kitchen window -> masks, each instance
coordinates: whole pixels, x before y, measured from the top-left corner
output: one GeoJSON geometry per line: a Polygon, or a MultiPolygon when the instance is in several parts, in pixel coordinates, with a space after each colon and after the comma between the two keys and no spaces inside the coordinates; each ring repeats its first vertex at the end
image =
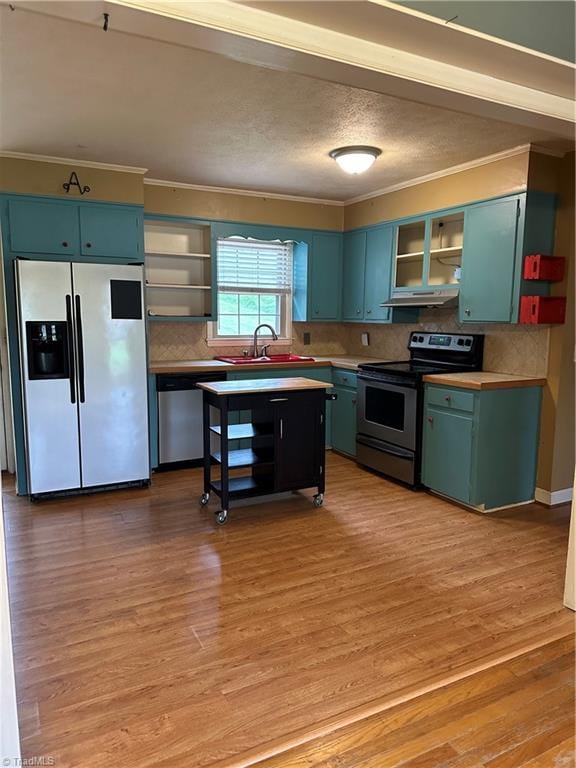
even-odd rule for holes
{"type": "Polygon", "coordinates": [[[289,341],[291,337],[292,279],[292,244],[279,241],[264,241],[234,237],[217,240],[217,286],[218,318],[209,329],[209,340],[212,344],[225,343],[251,339],[255,329],[260,323],[267,323],[274,328],[279,338],[289,341]]]}

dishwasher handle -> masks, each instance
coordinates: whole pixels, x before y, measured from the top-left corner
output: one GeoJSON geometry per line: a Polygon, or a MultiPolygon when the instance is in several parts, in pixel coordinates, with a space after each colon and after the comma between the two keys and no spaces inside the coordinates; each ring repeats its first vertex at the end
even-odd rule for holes
{"type": "Polygon", "coordinates": [[[227,374],[156,374],[156,388],[158,392],[181,391],[197,389],[199,383],[223,381],[227,380],[227,374]]]}

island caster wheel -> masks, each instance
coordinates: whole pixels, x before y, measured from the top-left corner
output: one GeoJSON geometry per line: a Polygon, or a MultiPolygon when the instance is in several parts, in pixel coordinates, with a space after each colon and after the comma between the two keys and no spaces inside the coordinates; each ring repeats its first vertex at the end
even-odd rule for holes
{"type": "Polygon", "coordinates": [[[227,523],[228,517],[228,511],[226,510],[221,510],[220,512],[216,513],[216,521],[218,525],[223,525],[227,523]]]}
{"type": "Polygon", "coordinates": [[[317,506],[317,508],[322,506],[324,502],[324,495],[321,493],[318,494],[313,497],[313,503],[316,508],[317,506]]]}
{"type": "Polygon", "coordinates": [[[200,504],[205,507],[208,503],[210,498],[210,494],[207,492],[205,492],[201,495],[200,500],[200,504]]]}

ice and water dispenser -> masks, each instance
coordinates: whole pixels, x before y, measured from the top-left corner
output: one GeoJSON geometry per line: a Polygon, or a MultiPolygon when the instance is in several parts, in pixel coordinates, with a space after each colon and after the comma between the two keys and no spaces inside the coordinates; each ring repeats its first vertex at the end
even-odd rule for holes
{"type": "Polygon", "coordinates": [[[64,379],[70,377],[68,349],[69,351],[68,325],[66,321],[27,321],[26,326],[28,361],[28,375],[30,380],[53,379],[64,379]]]}

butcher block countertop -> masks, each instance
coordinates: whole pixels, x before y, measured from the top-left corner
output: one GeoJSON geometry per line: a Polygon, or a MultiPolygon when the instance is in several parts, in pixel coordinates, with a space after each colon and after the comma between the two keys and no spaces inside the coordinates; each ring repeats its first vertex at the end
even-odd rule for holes
{"type": "Polygon", "coordinates": [[[230,395],[236,395],[256,393],[256,394],[270,392],[280,391],[284,392],[289,391],[332,388],[332,384],[309,379],[301,377],[289,377],[282,379],[262,379],[238,381],[206,382],[200,382],[197,386],[219,396],[230,395]]]}
{"type": "Polygon", "coordinates": [[[149,368],[149,373],[156,374],[206,373],[217,372],[260,370],[290,368],[314,368],[330,366],[352,370],[356,370],[361,363],[368,362],[382,362],[381,358],[356,357],[352,356],[320,356],[311,361],[298,361],[287,363],[253,363],[236,365],[220,361],[200,359],[181,361],[173,361],[151,362],[149,368]]]}
{"type": "Polygon", "coordinates": [[[468,389],[477,390],[503,389],[523,387],[544,386],[547,379],[499,373],[480,371],[478,372],[471,372],[440,374],[431,374],[423,377],[424,382],[434,384],[468,389]]]}

